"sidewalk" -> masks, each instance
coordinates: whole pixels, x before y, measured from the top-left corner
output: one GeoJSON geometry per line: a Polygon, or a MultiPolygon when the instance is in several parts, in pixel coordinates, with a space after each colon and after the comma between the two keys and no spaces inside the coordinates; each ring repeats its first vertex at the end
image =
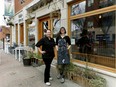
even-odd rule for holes
{"type": "MultiPolygon", "coordinates": [[[[16,61],[14,57],[12,54],[5,54],[1,49],[0,52],[0,61],[1,59],[0,66],[0,87],[48,87],[48,86],[45,85],[43,81],[43,76],[44,68],[45,66],[43,65],[39,67],[31,67],[33,66],[28,67],[24,67],[21,61],[20,63],[17,59],[16,61]]],[[[64,84],[61,84],[59,80],[55,77],[57,76],[55,67],[53,67],[54,65],[54,63],[52,67],[51,71],[53,79],[54,80],[50,82],[53,84],[49,87],[80,87],[81,86],[78,86],[78,84],[72,82],[68,80],[66,80],[64,84]]]]}

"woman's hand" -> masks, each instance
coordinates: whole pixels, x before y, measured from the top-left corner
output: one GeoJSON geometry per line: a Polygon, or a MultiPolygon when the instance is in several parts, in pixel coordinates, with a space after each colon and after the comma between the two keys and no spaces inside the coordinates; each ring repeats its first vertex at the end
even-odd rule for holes
{"type": "Polygon", "coordinates": [[[58,51],[58,46],[56,46],[56,50],[58,51]]]}
{"type": "Polygon", "coordinates": [[[71,46],[70,44],[67,49],[69,50],[71,46]]]}
{"type": "Polygon", "coordinates": [[[41,54],[45,54],[46,52],[47,51],[42,51],[38,46],[38,49],[41,54]]]}
{"type": "Polygon", "coordinates": [[[45,54],[47,52],[45,51],[40,51],[41,54],[45,54]]]}

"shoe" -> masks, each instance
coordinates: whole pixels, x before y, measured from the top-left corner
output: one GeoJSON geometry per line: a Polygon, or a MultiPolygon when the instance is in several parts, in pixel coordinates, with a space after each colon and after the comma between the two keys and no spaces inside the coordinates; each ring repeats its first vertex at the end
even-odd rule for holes
{"type": "Polygon", "coordinates": [[[57,79],[60,79],[61,77],[60,73],[57,77],[57,79]]]}
{"type": "Polygon", "coordinates": [[[65,79],[63,78],[61,78],[60,82],[63,83],[65,82],[65,79]]]}
{"type": "Polygon", "coordinates": [[[44,83],[48,86],[50,86],[52,84],[49,82],[44,83]]]}
{"type": "Polygon", "coordinates": [[[51,81],[54,79],[51,77],[48,79],[51,81]]]}

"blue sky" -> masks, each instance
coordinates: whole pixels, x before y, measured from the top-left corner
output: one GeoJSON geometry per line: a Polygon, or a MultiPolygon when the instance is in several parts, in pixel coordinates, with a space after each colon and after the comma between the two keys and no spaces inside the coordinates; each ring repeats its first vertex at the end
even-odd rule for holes
{"type": "Polygon", "coordinates": [[[4,16],[3,18],[4,12],[4,0],[0,0],[0,25],[5,25],[4,16]]]}

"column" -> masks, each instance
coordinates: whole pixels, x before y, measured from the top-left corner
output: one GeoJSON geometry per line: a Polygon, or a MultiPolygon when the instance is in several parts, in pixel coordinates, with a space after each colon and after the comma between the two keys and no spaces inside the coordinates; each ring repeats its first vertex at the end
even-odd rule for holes
{"type": "Polygon", "coordinates": [[[18,22],[18,45],[20,45],[20,24],[18,22]]]}
{"type": "Polygon", "coordinates": [[[16,43],[16,24],[14,24],[14,37],[13,35],[14,39],[13,41],[16,43]]]}
{"type": "Polygon", "coordinates": [[[25,19],[23,23],[24,23],[24,46],[28,45],[27,44],[27,27],[25,19]]]}
{"type": "MultiPolygon", "coordinates": [[[[39,35],[38,28],[38,20],[35,14],[35,45],[38,41],[38,33],[39,35]]],[[[36,47],[35,46],[35,51],[38,52],[38,48],[36,47]]]]}

